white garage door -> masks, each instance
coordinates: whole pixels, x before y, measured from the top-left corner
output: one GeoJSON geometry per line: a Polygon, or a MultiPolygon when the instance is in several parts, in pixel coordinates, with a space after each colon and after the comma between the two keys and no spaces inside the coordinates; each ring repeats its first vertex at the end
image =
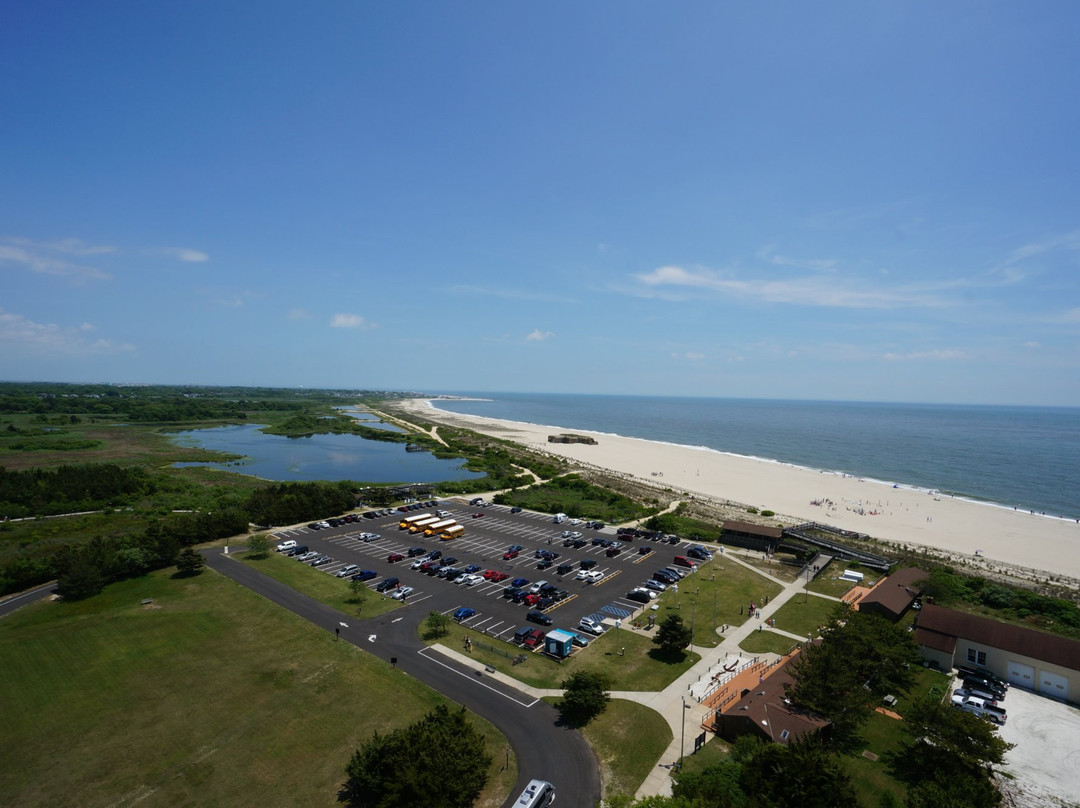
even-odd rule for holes
{"type": "Polygon", "coordinates": [[[1069,681],[1066,677],[1044,671],[1039,675],[1039,691],[1044,694],[1055,698],[1064,700],[1068,698],[1068,687],[1069,681]]]}
{"type": "Polygon", "coordinates": [[[1008,674],[1007,679],[1010,684],[1026,688],[1026,689],[1035,690],[1035,674],[1034,667],[1009,660],[1008,667],[1008,674]]]}

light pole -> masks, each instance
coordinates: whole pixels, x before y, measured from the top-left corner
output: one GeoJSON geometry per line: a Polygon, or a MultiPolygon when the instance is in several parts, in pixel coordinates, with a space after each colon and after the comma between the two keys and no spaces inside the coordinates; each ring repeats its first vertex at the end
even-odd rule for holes
{"type": "Polygon", "coordinates": [[[694,626],[695,622],[694,617],[695,613],[696,601],[692,601],[691,604],[692,608],[691,627],[691,634],[690,649],[691,655],[693,652],[694,626]]]}
{"type": "Polygon", "coordinates": [[[679,764],[679,769],[681,772],[685,748],[685,713],[688,708],[685,701],[685,696],[681,696],[683,710],[682,711],[681,734],[679,764]]]}

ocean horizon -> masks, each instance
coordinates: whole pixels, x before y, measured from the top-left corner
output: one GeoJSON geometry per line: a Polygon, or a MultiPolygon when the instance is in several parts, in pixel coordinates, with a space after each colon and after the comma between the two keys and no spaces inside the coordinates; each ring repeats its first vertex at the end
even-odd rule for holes
{"type": "Polygon", "coordinates": [[[444,391],[440,395],[463,397],[434,401],[435,406],[446,411],[529,423],[564,430],[583,430],[706,449],[931,491],[987,504],[1068,519],[1080,519],[1080,408],[1058,407],[806,401],[759,399],[444,391]]]}

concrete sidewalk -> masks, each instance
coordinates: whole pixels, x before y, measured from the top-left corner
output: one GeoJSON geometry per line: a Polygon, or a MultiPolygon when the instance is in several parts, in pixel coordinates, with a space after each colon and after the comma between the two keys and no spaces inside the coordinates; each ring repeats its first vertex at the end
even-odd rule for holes
{"type": "MultiPolygon", "coordinates": [[[[694,752],[694,740],[702,731],[702,723],[714,709],[698,701],[694,687],[716,675],[716,670],[737,664],[738,669],[760,662],[770,664],[781,658],[776,654],[746,655],[739,644],[755,631],[770,631],[799,642],[806,641],[806,637],[769,627],[768,620],[785,604],[803,591],[805,583],[801,577],[790,583],[781,580],[739,558],[729,549],[714,558],[741,565],[783,587],[782,591],[766,605],[759,607],[755,618],[748,618],[742,625],[729,627],[715,648],[693,648],[702,656],[698,662],[661,691],[611,691],[611,697],[635,702],[651,708],[663,716],[672,732],[672,741],[634,795],[636,799],[651,795],[672,795],[671,775],[682,757],[694,752]]],[[[490,677],[533,698],[562,695],[562,689],[544,689],[532,687],[500,671],[487,671],[484,665],[468,655],[435,643],[431,648],[477,671],[480,675],[490,677]]],[[[632,621],[624,620],[620,630],[646,634],[652,633],[644,628],[635,628],[632,621]]]]}

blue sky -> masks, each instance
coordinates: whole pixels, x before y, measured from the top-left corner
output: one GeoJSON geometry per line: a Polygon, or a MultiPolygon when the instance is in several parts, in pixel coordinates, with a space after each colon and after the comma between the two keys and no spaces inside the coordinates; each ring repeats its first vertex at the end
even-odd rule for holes
{"type": "Polygon", "coordinates": [[[0,36],[0,379],[231,384],[423,390],[533,391],[1080,406],[1080,105],[1075,44],[1080,8],[1075,2],[571,3],[270,2],[84,3],[8,0],[0,36]]]}

